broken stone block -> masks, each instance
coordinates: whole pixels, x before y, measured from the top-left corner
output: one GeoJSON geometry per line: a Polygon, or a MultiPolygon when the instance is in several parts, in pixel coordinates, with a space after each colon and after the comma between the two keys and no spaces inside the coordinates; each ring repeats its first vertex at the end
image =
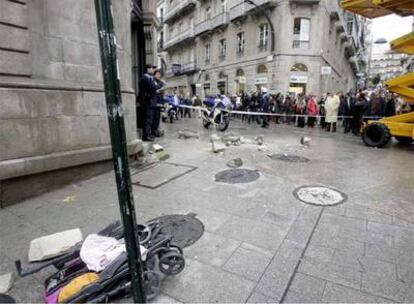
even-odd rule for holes
{"type": "Polygon", "coordinates": [[[304,136],[302,137],[301,138],[300,142],[302,145],[309,146],[311,142],[311,138],[304,136]]]}
{"type": "Polygon", "coordinates": [[[137,160],[137,165],[140,166],[144,166],[156,163],[160,161],[155,155],[151,154],[148,154],[142,157],[139,157],[137,160]]]}
{"type": "Polygon", "coordinates": [[[13,284],[14,278],[13,273],[6,273],[8,274],[0,275],[0,294],[6,294],[11,288],[13,284]]]}
{"type": "Polygon", "coordinates": [[[187,139],[194,138],[199,139],[199,134],[195,132],[188,130],[181,130],[179,131],[178,132],[178,136],[179,140],[181,138],[187,139]]]}
{"type": "Polygon", "coordinates": [[[66,253],[70,252],[73,247],[78,243],[82,242],[83,238],[82,233],[80,229],[74,229],[65,231],[42,237],[32,240],[30,244],[30,247],[28,256],[29,262],[41,261],[47,259],[59,256],[66,253]]]}
{"type": "Polygon", "coordinates": [[[266,151],[267,150],[267,146],[262,144],[263,145],[259,145],[258,150],[259,151],[266,151]]]}
{"type": "Polygon", "coordinates": [[[152,144],[152,146],[150,150],[153,152],[158,152],[164,150],[164,149],[161,145],[157,144],[152,144]]]}
{"type": "Polygon", "coordinates": [[[159,161],[163,161],[169,158],[171,156],[163,150],[161,150],[159,151],[154,153],[153,155],[158,158],[159,161]]]}
{"type": "Polygon", "coordinates": [[[213,141],[211,142],[212,146],[212,151],[215,153],[224,152],[226,148],[226,146],[223,142],[219,141],[213,141]]]}
{"type": "Polygon", "coordinates": [[[257,136],[255,139],[256,143],[260,146],[264,144],[264,135],[259,135],[261,136],[257,136]]]}
{"type": "Polygon", "coordinates": [[[242,166],[243,164],[243,162],[241,158],[237,158],[232,160],[231,159],[228,163],[227,161],[227,166],[231,168],[238,168],[242,166]]]}
{"type": "Polygon", "coordinates": [[[212,134],[210,137],[210,141],[221,141],[221,138],[216,134],[212,134]]]}

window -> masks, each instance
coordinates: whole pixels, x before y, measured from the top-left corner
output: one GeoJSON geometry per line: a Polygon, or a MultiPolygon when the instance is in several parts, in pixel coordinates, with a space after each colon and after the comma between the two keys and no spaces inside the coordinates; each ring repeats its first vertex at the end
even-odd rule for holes
{"type": "Polygon", "coordinates": [[[306,18],[295,18],[294,21],[294,31],[293,48],[295,48],[308,49],[310,45],[310,19],[306,18]]]}
{"type": "Polygon", "coordinates": [[[240,57],[241,56],[244,54],[245,46],[245,33],[243,32],[241,32],[237,34],[237,53],[240,57]]]}
{"type": "Polygon", "coordinates": [[[264,74],[268,72],[268,70],[266,66],[267,65],[262,64],[258,66],[257,71],[258,74],[264,74]]]}
{"type": "Polygon", "coordinates": [[[205,63],[208,64],[210,63],[210,55],[211,54],[210,50],[211,52],[210,48],[210,44],[206,44],[208,45],[205,45],[205,63]]]}
{"type": "Polygon", "coordinates": [[[206,20],[210,20],[212,17],[212,11],[211,7],[207,7],[206,10],[206,20]]]}
{"type": "Polygon", "coordinates": [[[160,21],[163,22],[164,14],[164,8],[162,8],[164,7],[160,8],[160,21]]]}
{"type": "Polygon", "coordinates": [[[308,72],[308,70],[307,66],[301,63],[298,63],[293,66],[292,65],[291,71],[294,72],[308,72]]]}
{"type": "Polygon", "coordinates": [[[260,51],[265,51],[267,50],[268,42],[268,24],[264,24],[260,26],[259,27],[259,46],[258,46],[260,51]]]}
{"type": "Polygon", "coordinates": [[[352,15],[350,14],[348,14],[347,17],[347,25],[346,23],[347,29],[347,33],[348,35],[352,35],[354,26],[354,20],[352,15]]]}
{"type": "Polygon", "coordinates": [[[205,82],[210,81],[210,75],[208,74],[205,75],[205,81],[207,81],[205,82]]]}
{"type": "Polygon", "coordinates": [[[222,11],[223,13],[227,11],[227,0],[221,0],[221,5],[222,11]]]}
{"type": "Polygon", "coordinates": [[[226,56],[226,39],[223,39],[219,41],[219,60],[221,61],[225,60],[226,56]]]}
{"type": "Polygon", "coordinates": [[[245,75],[243,69],[237,69],[236,74],[237,77],[240,77],[245,75]]]}

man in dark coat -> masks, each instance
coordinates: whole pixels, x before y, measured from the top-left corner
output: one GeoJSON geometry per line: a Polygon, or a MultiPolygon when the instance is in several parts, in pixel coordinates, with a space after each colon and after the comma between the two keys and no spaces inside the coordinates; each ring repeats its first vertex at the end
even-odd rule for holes
{"type": "Polygon", "coordinates": [[[351,109],[355,101],[352,93],[348,92],[345,96],[342,94],[340,95],[340,99],[339,116],[345,116],[345,118],[343,118],[343,121],[344,133],[349,133],[351,130],[351,126],[352,118],[347,117],[352,116],[352,112],[351,109]]]}
{"type": "Polygon", "coordinates": [[[152,129],[154,121],[154,117],[157,106],[157,102],[156,93],[158,86],[157,86],[153,77],[153,74],[155,66],[151,65],[146,65],[146,72],[141,78],[139,84],[140,94],[140,98],[144,111],[143,141],[154,141],[154,137],[152,133],[152,129]]]}

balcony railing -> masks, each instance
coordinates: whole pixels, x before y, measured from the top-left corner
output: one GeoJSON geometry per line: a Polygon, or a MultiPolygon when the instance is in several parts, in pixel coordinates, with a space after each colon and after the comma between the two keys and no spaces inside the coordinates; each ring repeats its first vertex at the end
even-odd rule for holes
{"type": "Polygon", "coordinates": [[[185,74],[195,73],[198,69],[196,61],[195,60],[182,64],[174,64],[174,71],[173,68],[169,68],[166,72],[166,76],[168,77],[177,76],[185,74]],[[177,66],[179,67],[177,70],[177,66]]]}
{"type": "Polygon", "coordinates": [[[230,8],[229,17],[230,20],[232,21],[236,19],[246,15],[247,14],[251,11],[257,9],[257,6],[264,6],[273,7],[277,5],[277,1],[273,0],[254,0],[255,5],[249,4],[244,2],[244,0],[240,0],[239,3],[230,8]]]}
{"type": "Polygon", "coordinates": [[[195,36],[194,28],[188,28],[188,29],[175,36],[171,38],[170,38],[164,42],[164,50],[165,50],[171,47],[189,39],[193,39],[195,36]]]}
{"type": "MultiPolygon", "coordinates": [[[[196,6],[196,0],[180,0],[178,4],[168,8],[168,12],[164,14],[164,22],[167,23],[168,23],[178,16],[185,10],[192,8],[196,6]]],[[[149,1],[154,1],[152,0],[151,0],[149,1]]]]}
{"type": "Polygon", "coordinates": [[[228,12],[224,12],[214,17],[211,21],[211,25],[213,29],[227,24],[229,23],[229,14],[228,12]]]}
{"type": "Polygon", "coordinates": [[[197,36],[202,34],[211,30],[212,26],[211,25],[212,20],[206,20],[199,23],[195,26],[195,35],[197,36]]]}

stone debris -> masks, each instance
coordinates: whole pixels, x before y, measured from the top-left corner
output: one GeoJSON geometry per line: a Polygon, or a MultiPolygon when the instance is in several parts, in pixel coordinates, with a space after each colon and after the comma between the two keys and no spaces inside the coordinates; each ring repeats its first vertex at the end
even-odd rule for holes
{"type": "Polygon", "coordinates": [[[162,146],[158,144],[153,144],[151,148],[150,149],[150,153],[156,157],[157,157],[159,161],[163,161],[169,158],[170,157],[168,153],[166,153],[166,152],[162,146]]]}
{"type": "Polygon", "coordinates": [[[304,136],[302,137],[301,138],[300,142],[302,145],[309,146],[310,146],[311,140],[311,138],[304,136]]]}
{"type": "Polygon", "coordinates": [[[10,290],[13,285],[14,280],[14,276],[13,273],[8,273],[6,274],[0,275],[0,294],[5,294],[10,290]]]}
{"type": "Polygon", "coordinates": [[[264,135],[260,135],[255,138],[256,143],[260,146],[264,144],[264,135]]]}
{"type": "Polygon", "coordinates": [[[51,258],[59,256],[68,252],[77,244],[83,241],[83,238],[81,230],[77,228],[77,229],[68,230],[50,235],[38,238],[31,241],[30,246],[29,252],[28,256],[29,262],[42,261],[51,258]]]}
{"type": "Polygon", "coordinates": [[[229,143],[229,147],[230,145],[239,146],[241,143],[241,137],[237,135],[232,134],[234,133],[230,133],[222,137],[222,140],[227,143],[229,143]]]}
{"type": "Polygon", "coordinates": [[[233,159],[228,162],[227,161],[227,166],[231,168],[238,168],[242,166],[243,166],[243,162],[241,158],[235,158],[237,159],[233,159]]]}
{"type": "Polygon", "coordinates": [[[225,151],[226,147],[226,146],[222,141],[220,137],[216,134],[214,134],[210,136],[210,140],[212,147],[212,151],[215,153],[217,153],[225,151]]]}
{"type": "Polygon", "coordinates": [[[263,151],[268,151],[268,149],[266,145],[259,145],[258,147],[258,151],[265,152],[263,151]]]}
{"type": "Polygon", "coordinates": [[[136,162],[138,166],[143,166],[150,165],[156,163],[160,161],[155,155],[151,154],[147,154],[147,155],[137,158],[136,162]]]}
{"type": "Polygon", "coordinates": [[[63,198],[63,202],[66,203],[70,203],[75,201],[75,196],[67,196],[64,200],[63,198]]]}
{"type": "Polygon", "coordinates": [[[185,139],[189,139],[194,138],[199,139],[199,133],[188,130],[181,130],[179,131],[178,132],[178,138],[181,139],[181,138],[185,139]]]}

